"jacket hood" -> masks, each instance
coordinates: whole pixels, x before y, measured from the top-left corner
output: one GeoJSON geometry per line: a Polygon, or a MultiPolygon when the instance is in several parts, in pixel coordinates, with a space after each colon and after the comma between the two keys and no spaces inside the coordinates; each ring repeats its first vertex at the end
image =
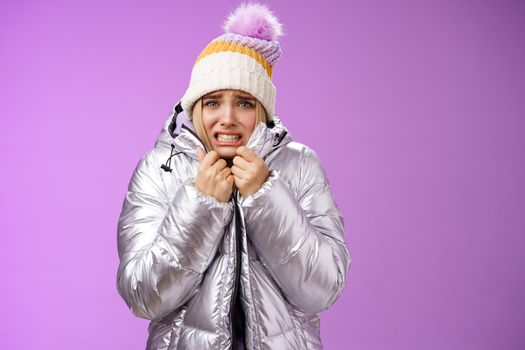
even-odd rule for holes
{"type": "MultiPolygon", "coordinates": [[[[188,119],[185,113],[180,107],[180,103],[173,108],[168,118],[164,123],[163,127],[155,143],[155,148],[164,147],[170,148],[173,143],[175,152],[182,152],[193,158],[198,159],[197,148],[200,147],[208,151],[196,131],[192,121],[188,119]]],[[[280,120],[278,116],[274,115],[273,121],[268,124],[260,122],[256,126],[249,139],[246,146],[255,151],[258,156],[263,158],[284,145],[292,141],[292,137],[280,120]]]]}

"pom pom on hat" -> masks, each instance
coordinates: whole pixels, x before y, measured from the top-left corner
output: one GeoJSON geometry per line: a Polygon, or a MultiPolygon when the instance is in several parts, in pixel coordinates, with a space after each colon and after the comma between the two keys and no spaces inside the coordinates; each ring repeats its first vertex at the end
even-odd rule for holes
{"type": "Polygon", "coordinates": [[[233,12],[229,15],[223,27],[225,33],[233,33],[270,41],[277,40],[277,38],[283,34],[282,29],[282,25],[267,7],[263,5],[255,3],[249,4],[242,4],[233,12]]]}

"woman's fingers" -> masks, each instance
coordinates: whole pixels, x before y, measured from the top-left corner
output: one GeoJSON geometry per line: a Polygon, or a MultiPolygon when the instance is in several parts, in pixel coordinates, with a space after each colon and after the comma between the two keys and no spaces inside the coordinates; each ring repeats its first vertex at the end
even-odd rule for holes
{"type": "Polygon", "coordinates": [[[245,146],[241,146],[237,148],[236,153],[240,156],[246,160],[250,162],[254,162],[255,161],[259,158],[255,152],[249,148],[245,146]]]}
{"type": "Polygon", "coordinates": [[[217,152],[212,150],[206,154],[202,162],[201,163],[202,166],[209,167],[213,165],[219,158],[219,156],[217,152]]]}
{"type": "Polygon", "coordinates": [[[226,177],[226,182],[227,182],[230,189],[232,189],[233,186],[235,182],[235,179],[233,175],[231,174],[226,177]]]}
{"type": "Polygon", "coordinates": [[[233,159],[233,164],[237,166],[241,169],[246,170],[250,166],[250,162],[245,159],[241,156],[235,156],[233,159]]]}
{"type": "Polygon", "coordinates": [[[201,148],[203,147],[199,147],[197,148],[197,152],[199,159],[199,163],[203,163],[202,162],[205,156],[205,153],[203,149],[201,148]]]}
{"type": "Polygon", "coordinates": [[[239,166],[234,165],[231,167],[231,171],[234,176],[242,179],[243,178],[245,177],[245,171],[238,167],[239,166]]]}
{"type": "Polygon", "coordinates": [[[214,170],[218,172],[225,168],[227,166],[227,162],[223,159],[219,159],[210,167],[214,168],[214,170]]]}
{"type": "Polygon", "coordinates": [[[220,180],[221,179],[226,179],[228,175],[232,174],[231,173],[231,169],[227,167],[226,167],[219,171],[220,180]]]}

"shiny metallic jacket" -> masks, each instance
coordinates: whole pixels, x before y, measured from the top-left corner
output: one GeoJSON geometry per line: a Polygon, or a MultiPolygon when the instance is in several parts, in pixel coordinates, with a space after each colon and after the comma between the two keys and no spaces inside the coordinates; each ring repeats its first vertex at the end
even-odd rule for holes
{"type": "Polygon", "coordinates": [[[120,260],[117,279],[117,290],[135,315],[151,320],[146,349],[232,349],[232,316],[230,312],[236,293],[240,293],[246,320],[246,340],[248,349],[321,349],[319,312],[330,307],[341,294],[351,261],[344,237],[343,219],[335,203],[324,171],[315,153],[305,145],[295,142],[276,116],[273,129],[261,122],[256,126],[247,145],[265,161],[270,170],[270,176],[258,192],[244,199],[235,191],[230,202],[222,203],[200,192],[191,184],[199,165],[197,147],[205,147],[182,112],[178,115],[174,110],[164,126],[154,148],[140,160],[129,183],[118,225],[118,249],[120,260]]]}

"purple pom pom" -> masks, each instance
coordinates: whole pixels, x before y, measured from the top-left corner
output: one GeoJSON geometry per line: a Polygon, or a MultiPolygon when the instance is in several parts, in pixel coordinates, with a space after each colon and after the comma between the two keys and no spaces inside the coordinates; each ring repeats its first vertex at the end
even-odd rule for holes
{"type": "Polygon", "coordinates": [[[263,5],[254,3],[255,4],[242,4],[232,13],[228,17],[223,27],[224,31],[227,33],[233,33],[265,40],[275,40],[282,35],[282,25],[267,7],[263,5]]]}

